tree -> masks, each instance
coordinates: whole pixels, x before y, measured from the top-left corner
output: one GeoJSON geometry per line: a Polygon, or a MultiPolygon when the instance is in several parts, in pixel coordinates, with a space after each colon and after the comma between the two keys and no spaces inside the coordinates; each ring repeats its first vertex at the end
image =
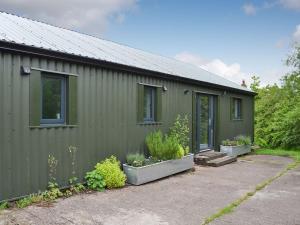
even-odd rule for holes
{"type": "Polygon", "coordinates": [[[252,79],[252,83],[250,85],[250,89],[255,92],[258,92],[260,85],[260,78],[257,76],[254,75],[250,78],[252,79]]]}
{"type": "Polygon", "coordinates": [[[294,71],[283,76],[281,80],[283,85],[279,86],[275,84],[264,87],[260,87],[259,77],[253,76],[252,78],[253,82],[249,87],[258,94],[255,99],[255,139],[256,143],[262,146],[274,147],[300,148],[300,47],[296,47],[294,53],[288,57],[286,63],[294,68],[294,71]]]}

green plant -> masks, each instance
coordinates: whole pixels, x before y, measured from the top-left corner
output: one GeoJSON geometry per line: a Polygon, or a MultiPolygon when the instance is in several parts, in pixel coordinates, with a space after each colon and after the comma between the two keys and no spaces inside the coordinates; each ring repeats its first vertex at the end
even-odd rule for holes
{"type": "Polygon", "coordinates": [[[189,146],[186,146],[184,149],[184,155],[185,155],[189,154],[190,150],[189,146]]]}
{"type": "Polygon", "coordinates": [[[256,91],[258,95],[255,98],[255,143],[262,147],[275,148],[300,148],[300,69],[300,45],[297,44],[291,56],[289,56],[286,62],[288,66],[290,66],[292,72],[288,73],[281,77],[280,85],[274,84],[263,87],[259,87],[259,78],[253,76],[253,82],[252,89],[256,91]]]}
{"type": "MultiPolygon", "coordinates": [[[[186,151],[180,144],[178,138],[174,135],[166,135],[163,137],[161,131],[156,131],[149,133],[146,138],[146,144],[149,150],[151,157],[155,160],[167,160],[181,158],[183,157],[186,151]]],[[[190,150],[187,148],[186,146],[187,150],[190,150]]]]}
{"type": "Polygon", "coordinates": [[[131,154],[133,153],[126,155],[126,160],[127,164],[135,167],[140,167],[145,165],[145,156],[143,154],[137,153],[131,154]]]}
{"type": "Polygon", "coordinates": [[[224,140],[222,142],[223,147],[224,146],[237,146],[237,142],[235,140],[231,140],[228,139],[224,140]]]}
{"type": "Polygon", "coordinates": [[[49,175],[48,190],[43,193],[45,200],[54,200],[59,197],[63,196],[63,194],[58,187],[58,185],[56,182],[56,176],[55,178],[56,173],[56,169],[58,164],[58,160],[56,160],[54,156],[49,155],[48,159],[49,175]]]}
{"type": "Polygon", "coordinates": [[[165,138],[163,143],[162,154],[161,160],[166,160],[182,158],[184,154],[184,151],[178,140],[175,136],[165,135],[165,138]]]}
{"type": "Polygon", "coordinates": [[[126,177],[124,173],[120,168],[120,163],[116,158],[115,156],[112,156],[108,158],[101,162],[96,164],[95,168],[97,171],[103,178],[105,182],[107,188],[111,189],[112,188],[117,188],[122,187],[125,185],[126,177]]]}
{"type": "Polygon", "coordinates": [[[91,190],[102,191],[105,189],[106,184],[102,176],[99,172],[99,171],[95,169],[96,170],[90,171],[92,172],[87,172],[85,179],[87,180],[87,184],[88,188],[93,189],[91,190]]]}
{"type": "Polygon", "coordinates": [[[76,156],[77,150],[78,150],[76,146],[69,146],[68,149],[69,154],[70,152],[71,161],[72,173],[72,177],[69,179],[70,189],[66,191],[65,195],[67,196],[71,196],[74,193],[79,193],[84,190],[85,190],[85,187],[80,183],[78,183],[78,179],[76,176],[76,156]]]}
{"type": "Polygon", "coordinates": [[[48,186],[48,190],[43,193],[44,200],[48,201],[52,201],[58,198],[63,196],[63,194],[58,187],[57,183],[49,182],[48,186]]]}
{"type": "Polygon", "coordinates": [[[248,136],[238,135],[240,136],[235,137],[234,140],[227,139],[222,141],[222,145],[226,146],[230,146],[247,145],[251,145],[251,138],[248,136]]]}
{"type": "Polygon", "coordinates": [[[8,202],[4,202],[0,203],[0,210],[6,209],[9,208],[8,202]]]}
{"type": "Polygon", "coordinates": [[[185,149],[180,145],[179,144],[179,148],[176,153],[176,158],[178,159],[182,158],[185,154],[185,149]]]}
{"type": "Polygon", "coordinates": [[[251,138],[249,136],[239,135],[238,136],[234,138],[237,143],[237,145],[251,145],[251,138]]]}
{"type": "Polygon", "coordinates": [[[19,208],[24,208],[32,204],[32,199],[29,197],[25,197],[27,198],[23,198],[17,201],[16,202],[16,206],[19,208]]]}
{"type": "Polygon", "coordinates": [[[38,203],[44,200],[42,193],[36,193],[38,194],[34,194],[30,195],[31,201],[33,203],[38,203]]]}
{"type": "Polygon", "coordinates": [[[189,125],[188,116],[186,115],[184,116],[178,115],[173,125],[170,129],[169,135],[172,136],[173,136],[177,139],[179,143],[184,149],[188,147],[189,145],[189,125]]]}
{"type": "Polygon", "coordinates": [[[163,135],[161,131],[159,130],[160,131],[156,131],[149,133],[146,137],[146,144],[150,153],[151,156],[155,159],[161,159],[163,158],[162,154],[163,156],[162,148],[163,150],[163,135]]]}
{"type": "Polygon", "coordinates": [[[73,146],[69,146],[68,148],[69,154],[70,152],[71,160],[72,174],[72,178],[70,180],[72,181],[69,183],[73,184],[77,181],[76,174],[76,157],[77,147],[73,146]]]}

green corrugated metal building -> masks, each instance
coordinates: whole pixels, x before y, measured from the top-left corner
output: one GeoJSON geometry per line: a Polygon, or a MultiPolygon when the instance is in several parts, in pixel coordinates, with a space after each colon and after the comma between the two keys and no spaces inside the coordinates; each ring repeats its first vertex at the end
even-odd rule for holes
{"type": "Polygon", "coordinates": [[[209,149],[218,150],[221,141],[241,134],[253,137],[254,123],[254,93],[247,89],[218,76],[191,65],[93,37],[5,13],[0,13],[0,144],[0,200],[13,199],[46,189],[49,175],[47,159],[50,154],[58,160],[57,177],[59,185],[66,186],[72,174],[71,159],[68,146],[77,146],[76,175],[81,179],[99,161],[113,154],[123,161],[128,152],[147,152],[144,142],[146,135],[157,128],[167,132],[178,114],[189,116],[191,141],[191,151],[196,152],[209,149]]]}

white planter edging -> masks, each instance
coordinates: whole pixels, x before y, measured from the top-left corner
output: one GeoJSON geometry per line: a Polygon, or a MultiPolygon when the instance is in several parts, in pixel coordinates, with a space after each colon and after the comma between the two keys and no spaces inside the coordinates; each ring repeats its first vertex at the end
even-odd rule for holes
{"type": "Polygon", "coordinates": [[[194,154],[189,154],[180,159],[164,161],[149,165],[141,167],[135,167],[127,165],[128,164],[123,164],[123,169],[127,177],[127,182],[131,184],[138,185],[142,184],[159,179],[165,177],[193,168],[194,164],[194,154]]]}
{"type": "Polygon", "coordinates": [[[220,148],[220,152],[225,153],[229,156],[237,156],[249,153],[251,152],[251,146],[249,145],[232,146],[225,146],[221,145],[220,148]]]}

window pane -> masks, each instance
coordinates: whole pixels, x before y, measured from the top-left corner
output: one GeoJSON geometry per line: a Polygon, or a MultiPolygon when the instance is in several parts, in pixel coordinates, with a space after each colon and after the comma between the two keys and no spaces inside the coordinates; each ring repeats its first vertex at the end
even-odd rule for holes
{"type": "Polygon", "coordinates": [[[62,119],[62,85],[63,79],[50,77],[43,77],[42,80],[42,119],[55,119],[57,120],[62,119]]]}
{"type": "Polygon", "coordinates": [[[154,109],[155,105],[154,101],[155,97],[155,88],[151,87],[144,86],[144,120],[147,121],[153,121],[154,119],[154,109]]]}
{"type": "Polygon", "coordinates": [[[241,99],[234,99],[234,118],[237,119],[241,119],[241,99]]]}

